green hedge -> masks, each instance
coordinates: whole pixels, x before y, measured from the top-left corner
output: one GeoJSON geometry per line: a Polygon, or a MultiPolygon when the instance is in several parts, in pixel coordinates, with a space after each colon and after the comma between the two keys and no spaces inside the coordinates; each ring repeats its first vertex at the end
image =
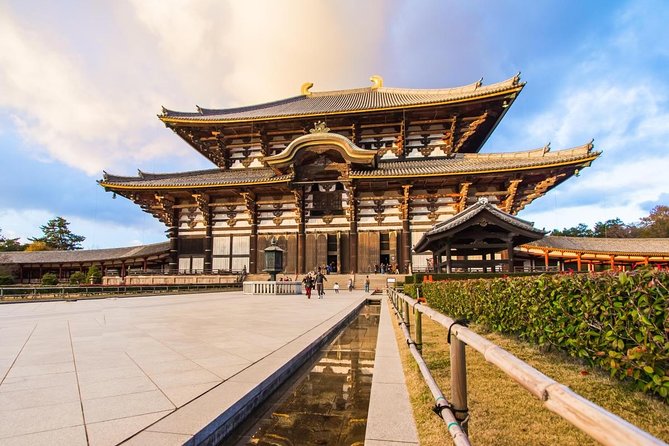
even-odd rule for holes
{"type": "Polygon", "coordinates": [[[4,275],[0,275],[0,285],[13,285],[15,282],[12,276],[4,275]]]}
{"type": "Polygon", "coordinates": [[[486,273],[481,272],[477,273],[417,273],[406,277],[405,279],[406,283],[416,283],[421,284],[426,276],[431,276],[433,281],[450,280],[462,280],[467,279],[490,278],[520,277],[545,275],[545,272],[517,272],[509,273],[505,272],[493,273],[486,273]]]}
{"type": "MultiPolygon", "coordinates": [[[[618,378],[632,380],[640,390],[657,394],[669,403],[669,273],[646,270],[641,270],[631,273],[584,275],[546,275],[538,277],[483,279],[426,283],[420,285],[429,305],[451,317],[463,317],[485,325],[494,330],[515,335],[543,346],[554,346],[593,365],[599,365],[618,378]]],[[[415,285],[407,285],[404,290],[415,296],[415,285]]]]}

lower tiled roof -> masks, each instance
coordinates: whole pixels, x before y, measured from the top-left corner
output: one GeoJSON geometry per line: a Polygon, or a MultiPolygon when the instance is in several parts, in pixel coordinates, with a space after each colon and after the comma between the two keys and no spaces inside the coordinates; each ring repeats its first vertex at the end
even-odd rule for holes
{"type": "Polygon", "coordinates": [[[169,253],[169,242],[163,242],[154,244],[128,247],[87,250],[60,251],[12,252],[4,252],[0,253],[0,264],[26,264],[71,263],[77,263],[96,262],[129,259],[146,257],[169,253]]]}
{"type": "MultiPolygon", "coordinates": [[[[505,171],[524,170],[561,165],[571,165],[593,161],[600,153],[592,151],[592,143],[574,148],[552,152],[545,149],[539,149],[521,152],[478,154],[457,154],[449,158],[421,159],[409,159],[402,161],[391,161],[379,162],[377,168],[366,170],[351,170],[350,178],[375,178],[455,175],[505,171]]],[[[287,182],[293,178],[291,174],[277,175],[267,166],[257,168],[235,169],[228,170],[216,169],[179,173],[159,174],[150,174],[141,172],[135,177],[118,176],[105,173],[103,180],[99,182],[103,187],[113,188],[162,188],[199,187],[287,182]]]]}
{"type": "Polygon", "coordinates": [[[526,248],[542,248],[579,253],[626,254],[649,255],[656,255],[669,256],[669,238],[605,238],[583,237],[548,236],[540,240],[523,245],[526,248]]]}

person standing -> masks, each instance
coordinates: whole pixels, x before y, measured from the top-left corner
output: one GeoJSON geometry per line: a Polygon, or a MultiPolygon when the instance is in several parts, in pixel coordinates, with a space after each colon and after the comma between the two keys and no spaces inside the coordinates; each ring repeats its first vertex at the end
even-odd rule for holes
{"type": "Polygon", "coordinates": [[[364,284],[365,292],[368,293],[369,293],[370,285],[370,281],[369,276],[366,276],[365,282],[364,284]]]}
{"type": "Polygon", "coordinates": [[[348,291],[351,292],[352,292],[353,288],[353,278],[349,278],[348,281],[348,291]]]}
{"type": "Polygon", "coordinates": [[[302,282],[304,283],[307,297],[309,300],[311,297],[311,291],[313,286],[313,282],[312,278],[310,274],[307,274],[303,280],[302,282]]]}
{"type": "Polygon", "coordinates": [[[317,272],[315,280],[316,284],[316,289],[318,296],[319,294],[319,299],[322,299],[324,295],[324,281],[328,281],[327,280],[325,276],[322,272],[323,271],[319,269],[318,274],[317,272]]]}
{"type": "Polygon", "coordinates": [[[337,293],[338,295],[340,287],[338,283],[339,282],[335,282],[333,286],[333,289],[336,295],[337,293]]]}

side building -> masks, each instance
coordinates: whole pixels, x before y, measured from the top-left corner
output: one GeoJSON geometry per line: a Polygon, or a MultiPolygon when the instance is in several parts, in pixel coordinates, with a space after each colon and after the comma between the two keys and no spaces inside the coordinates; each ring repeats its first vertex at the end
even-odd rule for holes
{"type": "Polygon", "coordinates": [[[299,96],[269,103],[232,109],[198,109],[192,113],[163,110],[158,119],[216,166],[209,170],[160,174],[140,172],[138,176],[128,177],[105,173],[100,185],[110,192],[126,197],[167,225],[170,240],[169,263],[170,271],[242,271],[259,274],[264,268],[263,250],[274,237],[285,251],[285,272],[302,273],[325,264],[340,272],[372,273],[381,263],[403,272],[426,267],[431,254],[415,254],[411,247],[436,224],[448,219],[484,197],[503,211],[514,214],[585,167],[598,157],[591,143],[562,151],[551,151],[548,146],[529,151],[498,153],[478,153],[524,86],[517,77],[485,86],[480,81],[463,87],[444,89],[415,89],[385,88],[381,78],[373,75],[371,88],[312,93],[312,84],[304,84],[299,96]]]}

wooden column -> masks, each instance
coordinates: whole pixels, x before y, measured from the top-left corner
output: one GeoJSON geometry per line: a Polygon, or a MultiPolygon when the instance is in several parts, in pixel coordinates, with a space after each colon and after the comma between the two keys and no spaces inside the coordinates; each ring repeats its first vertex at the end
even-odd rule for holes
{"type": "Polygon", "coordinates": [[[615,269],[614,255],[610,255],[610,266],[612,270],[615,269]]]}
{"type": "Polygon", "coordinates": [[[577,256],[577,271],[580,272],[581,270],[582,262],[581,257],[581,253],[578,253],[577,256]]]}
{"type": "Polygon", "coordinates": [[[545,268],[548,269],[549,263],[549,255],[548,250],[544,250],[544,258],[545,268]]]}
{"type": "Polygon", "coordinates": [[[401,208],[402,227],[401,236],[400,261],[398,263],[404,268],[401,272],[407,272],[411,270],[411,264],[412,260],[411,255],[411,240],[410,215],[410,193],[411,185],[402,185],[404,199],[401,208]]]}
{"type": "Polygon", "coordinates": [[[143,271],[146,272],[148,268],[148,259],[149,258],[145,257],[143,259],[143,271]]]}
{"type": "Polygon", "coordinates": [[[179,216],[178,209],[172,209],[167,211],[171,214],[170,225],[168,229],[168,235],[170,243],[169,258],[169,273],[174,274],[178,272],[178,234],[179,216]]]}
{"type": "Polygon", "coordinates": [[[205,229],[204,252],[204,264],[203,268],[206,273],[212,273],[212,261],[213,239],[212,232],[213,228],[212,219],[212,212],[208,212],[204,215],[205,219],[205,229]]]}
{"type": "Polygon", "coordinates": [[[514,261],[513,240],[513,236],[511,236],[507,242],[507,246],[508,266],[508,272],[512,274],[514,267],[514,261]]]}
{"type": "Polygon", "coordinates": [[[451,247],[451,242],[450,238],[447,242],[446,247],[446,271],[447,275],[452,273],[452,268],[451,247]]]}
{"type": "Polygon", "coordinates": [[[357,216],[358,212],[356,192],[355,186],[351,185],[348,190],[349,194],[349,244],[350,268],[353,272],[360,273],[358,266],[358,237],[357,216]]]}
{"type": "Polygon", "coordinates": [[[304,199],[304,188],[294,191],[295,205],[295,218],[298,226],[297,243],[297,265],[296,270],[298,274],[304,274],[307,272],[306,267],[306,224],[304,206],[305,208],[304,199]]]}
{"type": "Polygon", "coordinates": [[[257,268],[258,234],[258,219],[257,204],[254,202],[252,206],[251,215],[251,232],[250,236],[249,261],[249,274],[254,274],[258,273],[257,268]]]}

